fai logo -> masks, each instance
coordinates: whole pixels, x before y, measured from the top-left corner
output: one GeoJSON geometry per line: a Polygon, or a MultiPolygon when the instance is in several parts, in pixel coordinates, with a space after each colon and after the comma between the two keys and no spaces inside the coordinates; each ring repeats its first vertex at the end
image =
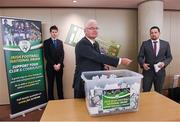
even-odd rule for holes
{"type": "Polygon", "coordinates": [[[29,51],[31,45],[29,41],[23,40],[19,42],[19,46],[20,50],[24,52],[25,53],[29,51]]]}

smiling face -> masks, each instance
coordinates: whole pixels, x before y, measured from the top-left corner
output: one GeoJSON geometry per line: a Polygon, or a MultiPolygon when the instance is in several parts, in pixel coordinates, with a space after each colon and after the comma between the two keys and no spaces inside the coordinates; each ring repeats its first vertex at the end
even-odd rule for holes
{"type": "Polygon", "coordinates": [[[97,22],[95,21],[91,21],[87,22],[87,24],[85,26],[85,30],[84,28],[85,35],[89,38],[93,40],[98,36],[98,29],[97,22]]]}

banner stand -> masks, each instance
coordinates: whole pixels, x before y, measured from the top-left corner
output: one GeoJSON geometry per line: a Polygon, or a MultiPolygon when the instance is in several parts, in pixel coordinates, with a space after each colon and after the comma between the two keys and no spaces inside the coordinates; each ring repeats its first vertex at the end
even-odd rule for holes
{"type": "Polygon", "coordinates": [[[47,98],[45,80],[44,61],[43,57],[42,26],[41,21],[21,19],[8,17],[0,17],[0,39],[3,43],[3,47],[5,60],[7,79],[9,94],[10,105],[11,109],[10,118],[14,118],[18,116],[22,116],[25,117],[25,114],[34,110],[39,109],[47,104],[47,98]]]}
{"type": "Polygon", "coordinates": [[[41,110],[42,107],[46,106],[47,103],[44,103],[44,104],[31,108],[21,112],[14,114],[10,114],[10,118],[12,119],[18,117],[18,116],[22,116],[25,117],[26,115],[25,114],[35,110],[38,109],[36,110],[41,110]]]}

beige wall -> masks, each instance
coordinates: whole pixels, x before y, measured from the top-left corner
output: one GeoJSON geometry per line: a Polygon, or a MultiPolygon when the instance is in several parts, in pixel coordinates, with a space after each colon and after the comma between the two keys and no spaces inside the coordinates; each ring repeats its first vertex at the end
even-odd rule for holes
{"type": "Polygon", "coordinates": [[[167,68],[167,75],[166,80],[164,86],[166,88],[171,87],[173,83],[173,76],[177,74],[180,74],[180,62],[179,64],[180,59],[180,55],[179,51],[180,41],[179,42],[180,36],[180,12],[178,11],[165,11],[164,14],[164,21],[163,32],[162,39],[169,41],[172,53],[173,59],[171,63],[167,68]]]}
{"type": "Polygon", "coordinates": [[[119,10],[113,9],[115,10],[103,9],[99,9],[101,10],[96,10],[96,18],[99,23],[100,27],[100,33],[99,35],[105,39],[110,40],[114,40],[119,42],[120,45],[121,43],[120,56],[123,57],[130,57],[133,61],[133,62],[130,66],[130,67],[119,66],[118,68],[128,68],[132,70],[137,71],[137,30],[137,11],[135,10],[119,10]]]}
{"type": "MultiPolygon", "coordinates": [[[[5,104],[9,102],[8,99],[8,92],[7,85],[6,72],[4,60],[4,56],[3,53],[4,55],[3,48],[3,41],[1,39],[2,39],[2,35],[0,34],[0,60],[1,58],[0,65],[0,104],[5,104]]],[[[0,33],[1,33],[1,27],[0,29],[0,33]]]]}
{"type": "MultiPolygon", "coordinates": [[[[99,36],[109,40],[116,40],[122,45],[120,51],[120,55],[124,57],[125,56],[130,57],[134,62],[128,67],[121,66],[117,68],[127,68],[132,70],[137,71],[137,63],[136,59],[137,55],[137,24],[137,10],[105,9],[62,9],[54,8],[56,9],[48,8],[40,8],[42,9],[34,8],[20,8],[22,9],[15,8],[11,9],[5,8],[0,8],[0,16],[4,16],[21,18],[37,20],[42,21],[42,33],[43,40],[49,37],[49,27],[54,24],[58,26],[60,30],[59,38],[65,41],[69,28],[71,24],[75,24],[83,27],[84,22],[90,18],[93,18],[97,20],[100,26],[100,31],[99,36]]],[[[180,24],[179,25],[180,17],[180,12],[176,11],[164,11],[164,23],[161,38],[165,40],[169,41],[171,48],[173,57],[173,61],[167,68],[167,75],[165,84],[165,88],[166,88],[172,85],[172,79],[175,74],[180,74],[180,64],[178,63],[180,59],[180,54],[178,50],[180,43],[179,39],[180,37],[180,28],[179,30],[180,24]]],[[[64,44],[65,54],[65,59],[64,61],[65,65],[63,81],[64,81],[64,88],[65,98],[72,98],[73,96],[72,82],[74,73],[75,63],[74,47],[64,44]]],[[[9,103],[8,96],[7,84],[6,73],[4,62],[4,57],[2,47],[2,41],[0,41],[0,56],[1,60],[0,65],[0,104],[5,104],[9,103]]]]}
{"type": "MultiPolygon", "coordinates": [[[[60,30],[59,38],[65,41],[69,28],[71,24],[75,24],[83,27],[85,21],[91,18],[93,18],[97,20],[100,26],[100,36],[104,38],[104,39],[108,39],[118,41],[122,45],[120,51],[120,55],[124,57],[126,56],[130,58],[134,61],[129,67],[120,66],[119,68],[128,68],[132,70],[137,71],[137,63],[136,59],[137,55],[137,10],[105,9],[72,9],[44,8],[40,9],[36,8],[10,8],[12,9],[4,8],[0,8],[0,16],[4,16],[21,18],[37,20],[42,21],[43,40],[49,37],[49,27],[52,25],[57,25],[60,30]]],[[[72,82],[74,73],[75,63],[74,47],[64,44],[65,56],[64,64],[65,64],[63,80],[64,82],[64,90],[65,98],[72,98],[73,96],[72,82]]],[[[1,59],[0,68],[3,70],[0,70],[0,90],[1,88],[0,97],[0,104],[8,103],[7,83],[4,63],[3,56],[2,43],[0,49],[0,55],[1,59]]]]}

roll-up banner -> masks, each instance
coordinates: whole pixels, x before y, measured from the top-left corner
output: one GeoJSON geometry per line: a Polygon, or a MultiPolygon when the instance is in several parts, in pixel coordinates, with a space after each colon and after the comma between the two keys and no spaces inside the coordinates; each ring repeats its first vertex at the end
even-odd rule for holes
{"type": "Polygon", "coordinates": [[[33,110],[38,109],[46,105],[47,101],[47,98],[45,84],[45,79],[43,61],[42,37],[41,23],[40,21],[21,19],[5,17],[0,17],[0,29],[1,39],[0,41],[3,41],[3,46],[6,69],[9,94],[10,104],[11,108],[11,112],[10,117],[13,118],[20,115],[23,115],[28,112],[33,110]]]}

